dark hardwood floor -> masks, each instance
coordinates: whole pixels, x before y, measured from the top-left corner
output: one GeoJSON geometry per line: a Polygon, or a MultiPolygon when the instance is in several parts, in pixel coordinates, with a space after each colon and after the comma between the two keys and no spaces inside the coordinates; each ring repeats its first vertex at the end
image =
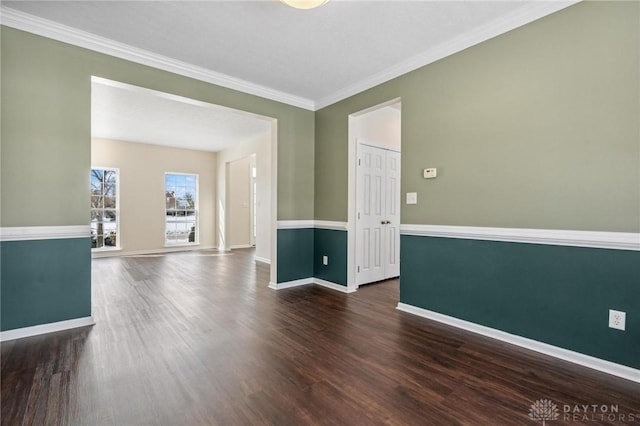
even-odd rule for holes
{"type": "Polygon", "coordinates": [[[634,383],[397,311],[398,280],[362,287],[350,296],[314,285],[276,291],[268,289],[269,267],[254,264],[252,250],[240,250],[228,255],[210,251],[166,255],[97,259],[93,261],[93,307],[95,326],[2,343],[1,353],[1,425],[71,424],[76,425],[239,425],[262,424],[292,425],[315,424],[356,425],[543,424],[529,419],[531,404],[540,399],[549,399],[559,407],[560,417],[546,424],[621,424],[640,423],[640,384],[634,383]],[[589,411],[587,416],[564,418],[563,405],[617,405],[615,416],[589,411]]]}

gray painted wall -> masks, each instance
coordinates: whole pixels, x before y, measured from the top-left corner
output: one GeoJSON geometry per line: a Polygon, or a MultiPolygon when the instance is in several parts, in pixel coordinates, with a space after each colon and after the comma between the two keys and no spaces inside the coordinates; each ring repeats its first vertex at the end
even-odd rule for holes
{"type": "Polygon", "coordinates": [[[347,177],[348,115],[398,97],[402,98],[402,192],[418,192],[417,206],[402,205],[402,223],[423,224],[640,232],[640,167],[639,4],[635,2],[583,2],[412,72],[316,112],[315,181],[315,220],[347,221],[347,177]],[[422,170],[427,167],[438,167],[438,179],[422,179],[422,170]]]}
{"type": "Polygon", "coordinates": [[[3,26],[1,36],[2,130],[2,157],[1,161],[2,203],[1,210],[2,226],[49,226],[86,224],[89,219],[87,178],[90,167],[90,151],[91,75],[96,76],[242,110],[278,119],[278,220],[313,219],[314,112],[309,111],[112,57],[3,26]]]}

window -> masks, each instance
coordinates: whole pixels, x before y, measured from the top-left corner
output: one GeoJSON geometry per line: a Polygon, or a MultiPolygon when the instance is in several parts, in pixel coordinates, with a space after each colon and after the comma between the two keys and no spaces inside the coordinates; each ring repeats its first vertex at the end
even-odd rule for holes
{"type": "Polygon", "coordinates": [[[165,245],[172,245],[195,244],[198,242],[198,228],[197,224],[198,212],[198,176],[191,174],[183,174],[165,173],[166,216],[165,245]]]}
{"type": "Polygon", "coordinates": [[[118,170],[105,168],[92,168],[90,175],[91,205],[91,240],[93,249],[119,248],[118,225],[118,170]]]}

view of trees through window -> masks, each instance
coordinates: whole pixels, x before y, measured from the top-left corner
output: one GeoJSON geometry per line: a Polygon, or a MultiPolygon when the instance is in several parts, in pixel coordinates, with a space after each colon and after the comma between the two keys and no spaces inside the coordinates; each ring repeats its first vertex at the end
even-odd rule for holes
{"type": "Polygon", "coordinates": [[[91,169],[90,178],[91,204],[91,219],[90,223],[92,248],[99,248],[118,247],[118,218],[117,193],[118,187],[117,170],[113,169],[97,169],[91,169]]]}
{"type": "Polygon", "coordinates": [[[165,178],[166,212],[166,226],[165,243],[169,245],[172,244],[188,244],[197,242],[197,198],[198,176],[187,174],[176,174],[166,173],[165,178]]]}

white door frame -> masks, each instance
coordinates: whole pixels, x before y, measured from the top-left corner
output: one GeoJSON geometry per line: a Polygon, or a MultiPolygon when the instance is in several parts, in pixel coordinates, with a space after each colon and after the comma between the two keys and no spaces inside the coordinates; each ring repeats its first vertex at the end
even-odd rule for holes
{"type": "Polygon", "coordinates": [[[277,283],[277,214],[278,202],[277,198],[278,190],[278,169],[277,165],[278,161],[278,119],[272,118],[270,122],[271,126],[271,203],[270,207],[271,211],[271,220],[270,245],[271,249],[270,258],[270,283],[277,283]]]}
{"type": "Polygon", "coordinates": [[[356,282],[356,244],[355,235],[357,215],[356,202],[357,151],[357,138],[359,133],[358,122],[358,117],[369,112],[402,102],[400,98],[395,98],[377,105],[373,106],[349,115],[348,118],[348,200],[347,245],[347,292],[357,291],[358,286],[356,282]]]}

